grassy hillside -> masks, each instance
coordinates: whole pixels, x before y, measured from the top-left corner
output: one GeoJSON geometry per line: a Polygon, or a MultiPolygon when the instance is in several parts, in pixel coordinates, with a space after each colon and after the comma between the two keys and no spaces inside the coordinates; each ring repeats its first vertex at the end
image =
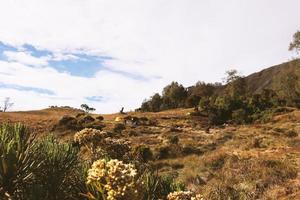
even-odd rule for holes
{"type": "MultiPolygon", "coordinates": [[[[177,109],[154,113],[145,113],[135,112],[124,114],[101,115],[105,118],[94,122],[104,125],[103,131],[111,133],[109,141],[127,141],[133,154],[136,155],[136,149],[142,146],[150,149],[152,156],[142,155],[142,158],[148,160],[146,165],[158,170],[160,175],[174,177],[176,182],[182,182],[186,188],[204,196],[204,199],[219,199],[225,197],[236,199],[295,199],[300,198],[300,184],[299,180],[300,166],[300,111],[292,108],[288,112],[278,113],[267,123],[243,125],[232,125],[207,128],[207,121],[205,117],[186,115],[193,109],[177,109]],[[129,116],[148,119],[147,123],[135,124],[129,122],[125,123],[123,119],[129,116]]],[[[78,115],[79,111],[59,108],[38,111],[26,112],[0,113],[1,120],[22,121],[33,128],[51,132],[51,125],[57,124],[62,117],[66,115],[73,117],[79,122],[85,115],[78,115]]],[[[90,160],[94,156],[86,147],[82,145],[80,154],[81,162],[90,160]]],[[[75,131],[69,131],[67,135],[55,133],[55,135],[64,141],[73,141],[75,131]]],[[[99,115],[93,114],[92,117],[96,119],[99,115]]]]}
{"type": "Polygon", "coordinates": [[[21,123],[26,125],[34,132],[40,134],[49,132],[52,128],[55,123],[57,123],[60,118],[65,115],[75,115],[78,113],[83,112],[81,111],[76,109],[66,108],[47,108],[47,109],[31,111],[17,112],[1,112],[0,115],[0,123],[21,123]]]}

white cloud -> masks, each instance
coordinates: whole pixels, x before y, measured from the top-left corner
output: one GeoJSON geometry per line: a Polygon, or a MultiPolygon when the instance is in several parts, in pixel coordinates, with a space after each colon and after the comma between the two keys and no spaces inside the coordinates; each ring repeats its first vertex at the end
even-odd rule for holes
{"type": "Polygon", "coordinates": [[[78,56],[70,54],[66,54],[58,52],[54,52],[51,54],[45,56],[37,57],[33,56],[30,51],[28,51],[22,47],[19,47],[18,50],[20,51],[4,51],[3,54],[7,59],[9,61],[21,63],[26,65],[35,66],[46,66],[48,65],[48,61],[58,61],[75,60],[79,60],[80,58],[78,56]]]}
{"type": "MultiPolygon", "coordinates": [[[[30,0],[24,1],[1,1],[0,6],[0,41],[17,46],[27,43],[41,49],[46,49],[55,53],[53,59],[61,60],[68,59],[79,59],[70,55],[76,52],[82,52],[102,56],[111,56],[114,60],[107,60],[104,64],[107,68],[150,77],[158,76],[162,78],[145,82],[134,80],[109,71],[99,71],[95,78],[85,78],[73,77],[64,73],[59,73],[48,66],[45,58],[33,58],[28,52],[10,53],[11,60],[21,63],[0,63],[0,71],[7,73],[17,68],[14,79],[2,75],[1,79],[18,84],[43,87],[56,91],[59,97],[74,99],[70,101],[57,101],[49,100],[49,104],[53,102],[61,103],[80,104],[84,96],[89,95],[93,96],[98,95],[107,97],[106,107],[101,103],[95,104],[99,110],[113,111],[124,105],[130,108],[137,107],[143,98],[147,97],[160,89],[166,84],[173,80],[181,82],[187,86],[199,80],[210,81],[220,81],[226,69],[231,68],[236,68],[246,74],[287,60],[292,55],[286,50],[292,35],[300,26],[299,22],[300,14],[298,10],[300,4],[299,0],[256,0],[250,1],[230,0],[226,1],[208,0],[204,1],[194,0],[155,0],[149,1],[143,0],[30,0]],[[31,69],[28,65],[44,66],[42,69],[31,69]]],[[[43,103],[34,102],[30,106],[42,105],[43,103]]]]}
{"type": "Polygon", "coordinates": [[[33,56],[28,52],[24,52],[8,51],[4,51],[3,54],[7,57],[8,61],[11,61],[28,65],[33,66],[46,66],[48,63],[48,57],[42,57],[38,58],[33,56]]]}
{"type": "Polygon", "coordinates": [[[57,61],[73,60],[77,60],[81,58],[78,58],[80,57],[70,54],[54,53],[53,56],[51,56],[50,60],[57,61]]]}
{"type": "Polygon", "coordinates": [[[0,80],[6,84],[19,85],[27,87],[34,87],[43,88],[54,92],[55,96],[44,94],[40,94],[33,92],[17,91],[9,89],[0,89],[0,97],[10,96],[15,102],[14,110],[34,109],[38,109],[52,105],[67,105],[77,107],[82,103],[87,103],[96,107],[99,112],[117,112],[123,105],[128,109],[135,109],[146,96],[148,91],[152,89],[159,90],[160,82],[145,82],[124,77],[122,75],[103,70],[103,71],[98,72],[94,78],[88,78],[72,76],[66,73],[60,73],[50,67],[34,68],[18,63],[11,63],[4,61],[0,61],[0,80]],[[85,98],[92,96],[103,96],[104,101],[100,102],[89,101],[85,98]],[[10,76],[5,75],[10,73],[10,76]]]}

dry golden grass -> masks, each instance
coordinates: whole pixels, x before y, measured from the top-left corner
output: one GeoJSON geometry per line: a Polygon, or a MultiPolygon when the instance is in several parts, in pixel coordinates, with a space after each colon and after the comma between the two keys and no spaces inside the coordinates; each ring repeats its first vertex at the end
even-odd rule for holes
{"type": "Polygon", "coordinates": [[[1,112],[0,115],[0,123],[10,122],[13,123],[21,123],[25,124],[35,132],[38,133],[44,133],[49,132],[55,123],[57,123],[60,118],[65,115],[76,115],[78,112],[78,110],[66,109],[58,108],[54,109],[50,108],[48,109],[40,110],[36,111],[16,112],[1,112]]]}
{"type": "MultiPolygon", "coordinates": [[[[300,183],[299,179],[300,167],[300,110],[276,116],[268,123],[236,126],[212,127],[207,132],[206,119],[199,117],[193,117],[185,115],[193,109],[177,109],[156,113],[138,113],[132,112],[126,114],[137,117],[146,117],[156,122],[151,125],[138,125],[126,124],[125,129],[116,134],[116,138],[125,138],[131,142],[134,148],[142,144],[151,148],[155,156],[162,147],[169,148],[172,155],[163,159],[155,160],[150,163],[158,168],[160,173],[176,175],[178,181],[185,183],[189,189],[198,191],[213,199],[222,193],[229,195],[239,195],[245,199],[257,198],[266,199],[300,199],[300,183]],[[180,139],[175,149],[171,148],[168,140],[171,136],[176,136],[180,139]],[[294,135],[289,131],[293,131],[299,135],[294,135]],[[268,161],[272,164],[265,165],[268,161]],[[235,186],[230,189],[230,185],[235,186]]],[[[62,116],[67,115],[75,116],[79,111],[64,109],[46,109],[41,111],[6,113],[0,113],[0,122],[21,122],[42,133],[49,132],[62,116]]],[[[109,114],[104,116],[105,131],[113,131],[116,124],[121,122],[115,122],[115,117],[125,117],[120,114],[109,114]]],[[[73,132],[68,132],[64,139],[73,138],[73,132]]],[[[93,117],[99,116],[94,113],[93,117]]]]}

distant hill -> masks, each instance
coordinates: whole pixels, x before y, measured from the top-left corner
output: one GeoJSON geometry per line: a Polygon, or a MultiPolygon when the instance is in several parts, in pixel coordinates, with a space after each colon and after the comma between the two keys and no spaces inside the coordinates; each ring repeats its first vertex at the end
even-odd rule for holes
{"type": "Polygon", "coordinates": [[[259,93],[264,89],[271,89],[277,92],[280,92],[280,80],[282,77],[287,75],[287,73],[292,72],[297,73],[300,77],[300,59],[299,59],[284,63],[274,66],[267,68],[259,72],[255,73],[252,74],[246,77],[245,77],[248,87],[250,93],[259,93]]]}
{"type": "MultiPolygon", "coordinates": [[[[265,89],[271,89],[282,99],[288,99],[294,102],[296,97],[299,93],[300,83],[300,59],[295,59],[295,60],[271,67],[242,78],[239,77],[236,70],[229,71],[227,72],[229,85],[223,85],[219,83],[209,83],[199,82],[187,88],[177,82],[173,82],[165,87],[161,93],[157,93],[148,99],[144,101],[139,109],[142,111],[155,111],[153,112],[176,108],[193,107],[197,107],[202,98],[202,103],[207,104],[205,97],[220,96],[228,95],[232,97],[236,95],[244,95],[244,97],[249,97],[254,94],[260,93],[265,89]],[[293,76],[292,79],[281,79],[295,74],[296,73],[297,77],[293,76]],[[284,91],[283,88],[289,88],[288,91],[284,91]],[[298,77],[299,82],[295,81],[298,77]]],[[[214,101],[217,99],[211,99],[214,101]]]]}

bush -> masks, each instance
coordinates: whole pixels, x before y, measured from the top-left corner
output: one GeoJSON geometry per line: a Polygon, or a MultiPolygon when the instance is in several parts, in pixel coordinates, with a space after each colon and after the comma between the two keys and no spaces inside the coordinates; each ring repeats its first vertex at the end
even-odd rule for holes
{"type": "Polygon", "coordinates": [[[74,142],[87,147],[92,155],[92,157],[91,155],[92,160],[98,159],[106,157],[122,160],[127,159],[131,156],[129,154],[131,150],[131,148],[130,144],[128,141],[121,139],[117,139],[111,138],[112,134],[111,133],[97,130],[88,128],[81,130],[74,135],[74,142]]]}
{"type": "Polygon", "coordinates": [[[127,161],[131,159],[130,156],[131,158],[130,152],[131,154],[131,149],[130,142],[127,141],[123,139],[105,138],[100,144],[99,146],[107,153],[107,156],[113,159],[124,160],[122,161],[126,160],[127,161]]]}
{"type": "Polygon", "coordinates": [[[74,148],[68,144],[60,144],[53,136],[49,136],[44,138],[38,142],[34,150],[34,159],[42,161],[38,169],[34,170],[33,172],[36,178],[35,185],[31,189],[31,193],[33,196],[29,199],[45,199],[54,200],[67,199],[71,199],[77,196],[79,192],[76,188],[76,184],[79,184],[73,182],[74,177],[74,172],[79,163],[77,156],[78,149],[74,148]]]}
{"type": "Polygon", "coordinates": [[[169,155],[171,154],[170,152],[171,150],[169,146],[163,146],[159,148],[158,151],[157,156],[156,154],[157,159],[165,159],[171,156],[169,155]]]}
{"type": "Polygon", "coordinates": [[[92,167],[88,170],[87,183],[89,185],[94,189],[91,193],[87,194],[88,199],[109,200],[111,199],[138,200],[140,199],[139,196],[137,184],[137,171],[133,165],[129,164],[125,164],[121,161],[115,160],[109,160],[109,161],[102,159],[103,160],[98,160],[93,163],[92,167]]]}
{"type": "Polygon", "coordinates": [[[298,135],[298,133],[294,130],[289,130],[286,134],[286,136],[291,138],[299,136],[298,135]]]}
{"type": "Polygon", "coordinates": [[[232,113],[232,118],[233,122],[235,122],[237,124],[242,124],[246,122],[247,122],[247,114],[245,110],[243,109],[236,109],[238,110],[234,110],[232,113]]]}
{"type": "Polygon", "coordinates": [[[104,119],[104,117],[102,116],[97,116],[96,119],[100,121],[103,121],[104,119]]]}
{"type": "Polygon", "coordinates": [[[172,158],[180,156],[182,153],[182,149],[179,145],[175,144],[167,144],[167,145],[159,147],[157,151],[156,157],[157,159],[161,159],[172,158]]]}
{"type": "Polygon", "coordinates": [[[153,159],[153,154],[150,148],[143,145],[136,147],[134,152],[135,158],[136,159],[142,162],[148,162],[148,161],[153,159]]]}
{"type": "Polygon", "coordinates": [[[98,130],[101,130],[99,131],[104,130],[102,129],[106,126],[104,124],[90,123],[92,124],[88,124],[83,127],[88,128],[90,128],[98,130]]]}
{"type": "Polygon", "coordinates": [[[75,132],[74,138],[74,142],[78,143],[81,145],[87,145],[92,144],[93,146],[97,146],[100,141],[109,136],[109,133],[95,129],[90,128],[86,128],[82,130],[76,133],[75,132]]]}
{"type": "Polygon", "coordinates": [[[33,140],[24,126],[18,124],[16,125],[1,125],[0,130],[0,199],[28,199],[32,200],[47,199],[52,200],[75,199],[79,199],[79,192],[84,191],[84,187],[81,174],[77,171],[78,163],[77,154],[79,150],[72,147],[68,144],[60,144],[52,137],[47,137],[35,142],[33,140]]]}
{"type": "Polygon", "coordinates": [[[33,175],[32,171],[36,169],[40,163],[38,160],[33,159],[31,152],[31,148],[35,145],[34,144],[25,126],[18,124],[13,125],[11,124],[4,124],[0,126],[0,199],[19,199],[26,198],[27,190],[31,183],[33,179],[33,175]]]}
{"type": "Polygon", "coordinates": [[[117,125],[116,123],[113,129],[113,131],[117,133],[121,133],[122,131],[126,129],[125,125],[121,123],[117,123],[117,125]]]}
{"type": "Polygon", "coordinates": [[[77,119],[71,116],[67,115],[66,115],[64,116],[59,120],[57,124],[54,125],[53,130],[73,130],[77,131],[83,128],[82,127],[78,122],[77,119]]]}
{"type": "Polygon", "coordinates": [[[86,115],[78,121],[80,124],[86,124],[94,122],[95,120],[92,116],[88,115],[86,115]]]}
{"type": "Polygon", "coordinates": [[[223,109],[216,109],[212,108],[208,113],[208,120],[211,125],[219,125],[223,124],[229,120],[230,118],[230,116],[227,110],[223,109]]]}
{"type": "Polygon", "coordinates": [[[253,118],[256,119],[260,122],[265,123],[266,123],[271,121],[273,116],[273,111],[271,110],[265,110],[267,111],[263,111],[259,113],[258,113],[256,117],[253,118]]]}
{"type": "Polygon", "coordinates": [[[141,177],[140,181],[144,183],[142,186],[143,186],[142,190],[144,195],[143,199],[149,200],[156,199],[166,199],[168,194],[173,192],[176,191],[180,191],[185,189],[185,186],[181,183],[175,182],[175,178],[172,176],[164,175],[166,176],[159,176],[157,172],[150,171],[146,171],[141,177]]]}

